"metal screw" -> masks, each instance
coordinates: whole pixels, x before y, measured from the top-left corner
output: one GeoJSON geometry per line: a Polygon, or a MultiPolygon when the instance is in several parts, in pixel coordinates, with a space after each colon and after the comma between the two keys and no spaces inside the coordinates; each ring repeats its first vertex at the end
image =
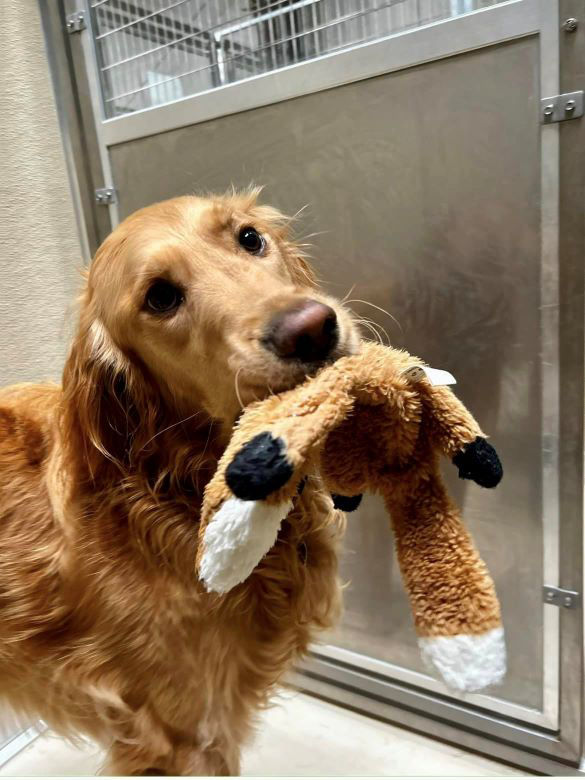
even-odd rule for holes
{"type": "Polygon", "coordinates": [[[569,596],[565,597],[565,598],[563,603],[565,607],[569,608],[572,604],[572,598],[569,596]]]}
{"type": "Polygon", "coordinates": [[[66,23],[67,28],[70,29],[73,27],[73,20],[69,19],[66,23]]]}
{"type": "Polygon", "coordinates": [[[575,100],[570,100],[566,102],[565,107],[565,112],[566,112],[570,113],[574,111],[576,107],[576,103],[575,100]]]}
{"type": "Polygon", "coordinates": [[[546,600],[550,602],[554,600],[554,593],[550,591],[546,593],[546,600]]]}
{"type": "Polygon", "coordinates": [[[554,104],[549,104],[545,106],[543,110],[544,116],[548,117],[553,115],[554,111],[554,104]]]}
{"type": "Polygon", "coordinates": [[[567,32],[575,32],[578,27],[578,20],[572,17],[566,19],[562,25],[563,29],[567,32]]]}

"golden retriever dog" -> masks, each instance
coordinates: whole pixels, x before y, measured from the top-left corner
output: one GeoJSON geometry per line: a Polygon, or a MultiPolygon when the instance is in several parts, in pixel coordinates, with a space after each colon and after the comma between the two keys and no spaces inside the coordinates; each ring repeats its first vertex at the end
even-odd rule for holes
{"type": "Polygon", "coordinates": [[[301,251],[288,236],[288,223],[276,210],[258,204],[255,191],[216,197],[182,197],[145,208],[126,219],[101,245],[86,277],[77,332],[64,369],[62,385],[21,385],[0,390],[0,691],[7,705],[25,718],[40,718],[64,736],[88,735],[106,747],[108,774],[238,775],[240,748],[252,731],[256,713],[267,701],[284,672],[306,650],[315,630],[330,625],[338,612],[337,550],[343,519],[323,489],[302,490],[270,553],[247,581],[224,596],[206,593],[195,572],[198,518],[203,492],[243,405],[295,385],[326,363],[358,349],[356,325],[342,304],[321,293],[301,251]]]}

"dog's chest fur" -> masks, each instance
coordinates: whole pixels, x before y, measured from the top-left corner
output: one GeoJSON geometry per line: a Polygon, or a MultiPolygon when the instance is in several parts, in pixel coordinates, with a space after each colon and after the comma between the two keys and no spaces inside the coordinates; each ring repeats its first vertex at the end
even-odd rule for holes
{"type": "Polygon", "coordinates": [[[247,582],[222,597],[206,593],[195,577],[196,527],[193,516],[174,517],[181,531],[158,540],[162,545],[184,544],[179,556],[170,553],[159,562],[147,552],[148,534],[137,544],[129,539],[124,517],[88,513],[65,517],[50,496],[47,486],[50,476],[47,465],[30,457],[31,437],[28,432],[21,443],[7,430],[3,445],[8,452],[22,446],[26,469],[6,475],[1,516],[0,600],[6,607],[0,616],[0,681],[4,694],[15,708],[45,720],[65,733],[84,732],[103,740],[132,735],[142,727],[150,734],[185,734],[185,738],[210,741],[225,739],[228,726],[238,744],[246,735],[254,713],[295,658],[308,647],[314,628],[330,626],[339,608],[336,547],[340,534],[340,519],[318,486],[304,491],[280,533],[276,544],[247,582]],[[21,507],[31,507],[25,522],[21,507]],[[117,538],[109,528],[124,529],[117,538]]]}

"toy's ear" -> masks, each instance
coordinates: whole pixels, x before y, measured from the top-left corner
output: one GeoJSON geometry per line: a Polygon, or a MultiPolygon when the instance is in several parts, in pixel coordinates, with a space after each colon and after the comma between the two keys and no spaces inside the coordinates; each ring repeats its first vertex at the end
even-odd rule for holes
{"type": "Polygon", "coordinates": [[[287,456],[286,444],[282,438],[273,436],[270,432],[263,432],[256,435],[238,451],[226,470],[226,483],[237,498],[247,501],[265,499],[272,493],[285,485],[292,476],[294,469],[287,456]]]}
{"type": "Polygon", "coordinates": [[[216,474],[206,487],[199,533],[199,546],[197,558],[197,568],[207,590],[219,593],[225,593],[248,578],[265,555],[275,543],[281,523],[292,509],[294,494],[299,492],[299,483],[290,481],[295,471],[287,455],[287,448],[284,439],[265,431],[257,434],[237,450],[234,456],[229,448],[220,461],[216,474]]]}
{"type": "Polygon", "coordinates": [[[502,479],[503,471],[502,464],[494,447],[481,436],[477,436],[475,440],[465,445],[463,449],[453,457],[453,464],[458,467],[460,479],[472,479],[479,485],[486,488],[496,487],[502,479]]]}

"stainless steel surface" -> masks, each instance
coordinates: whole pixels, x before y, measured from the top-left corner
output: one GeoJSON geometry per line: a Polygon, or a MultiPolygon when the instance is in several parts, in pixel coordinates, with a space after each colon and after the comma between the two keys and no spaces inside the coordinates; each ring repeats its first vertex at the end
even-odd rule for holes
{"type": "Polygon", "coordinates": [[[39,6],[46,46],[48,62],[54,89],[57,111],[63,140],[64,154],[70,180],[72,196],[84,257],[87,263],[100,243],[112,229],[107,209],[96,209],[93,189],[104,181],[94,113],[87,80],[85,56],[83,52],[83,38],[88,35],[86,30],[75,36],[67,34],[65,21],[68,14],[75,10],[75,2],[58,0],[49,3],[39,0],[39,6]]]}
{"type": "Polygon", "coordinates": [[[74,33],[82,31],[86,28],[85,11],[80,10],[68,15],[66,19],[66,28],[68,33],[74,33]]]}
{"type": "Polygon", "coordinates": [[[115,188],[109,187],[104,188],[98,188],[94,191],[95,197],[96,202],[100,205],[109,205],[117,202],[117,193],[115,188]]]}
{"type": "MultiPolygon", "coordinates": [[[[560,375],[559,334],[559,208],[560,192],[559,169],[559,124],[553,123],[541,127],[540,138],[541,260],[541,301],[540,320],[542,385],[541,396],[543,447],[542,468],[543,472],[542,499],[544,524],[543,528],[544,582],[554,585],[559,585],[560,569],[560,485],[559,481],[560,401],[559,397],[560,375]]],[[[541,18],[539,35],[540,63],[540,96],[560,93],[559,24],[558,1],[541,0],[541,18]]],[[[559,715],[560,613],[555,609],[545,606],[543,620],[544,633],[543,654],[545,661],[543,673],[543,709],[552,725],[558,725],[559,715]]]]}
{"type": "Polygon", "coordinates": [[[443,0],[385,0],[365,5],[359,0],[344,0],[343,5],[335,0],[246,0],[222,0],[213,4],[213,17],[205,0],[178,0],[147,6],[144,0],[131,5],[122,0],[111,0],[107,3],[98,2],[90,5],[106,116],[112,117],[163,104],[184,97],[280,69],[327,54],[403,31],[501,3],[504,0],[470,0],[464,4],[443,0]]]}
{"type": "MultiPolygon", "coordinates": [[[[584,307],[585,281],[585,223],[583,219],[583,204],[585,200],[585,122],[562,122],[557,128],[559,135],[559,291],[558,306],[560,374],[559,403],[562,412],[559,431],[559,463],[560,567],[559,586],[570,589],[580,582],[579,590],[583,592],[584,559],[583,554],[583,487],[585,483],[584,460],[585,361],[584,356],[585,332],[584,307]]],[[[561,677],[560,700],[560,727],[564,743],[579,755],[583,750],[583,682],[584,678],[583,608],[577,611],[559,609],[561,635],[560,658],[561,677]]],[[[585,27],[581,24],[576,33],[570,36],[560,35],[560,77],[559,92],[568,92],[582,87],[585,74],[585,27]]],[[[583,0],[559,0],[558,30],[561,20],[583,12],[583,0]]]]}
{"type": "Polygon", "coordinates": [[[80,154],[80,143],[79,122],[74,110],[74,96],[72,86],[72,75],[66,55],[62,23],[64,16],[62,4],[53,4],[49,6],[40,0],[39,7],[46,52],[63,146],[64,156],[67,169],[78,232],[82,249],[84,262],[88,262],[95,247],[95,231],[91,211],[86,215],[85,210],[88,205],[87,193],[83,192],[86,186],[87,178],[85,165],[80,154]]]}
{"type": "MultiPolygon", "coordinates": [[[[108,146],[251,109],[412,66],[499,42],[540,32],[543,0],[512,0],[509,2],[402,32],[384,39],[325,55],[312,60],[194,96],[183,98],[155,108],[145,109],[104,121],[102,128],[104,141],[108,146]]],[[[404,15],[399,15],[397,23],[404,24],[404,15]]]]}
{"type": "MultiPolygon", "coordinates": [[[[114,182],[111,169],[110,159],[103,135],[103,128],[101,120],[103,116],[99,109],[100,105],[103,111],[104,104],[97,73],[98,61],[93,41],[95,34],[93,17],[88,13],[88,28],[79,36],[81,43],[81,49],[83,53],[84,71],[86,78],[85,83],[93,117],[96,144],[102,176],[99,185],[109,189],[114,189],[114,182]]],[[[111,225],[115,226],[119,221],[117,199],[108,202],[108,214],[111,225]]],[[[90,109],[86,108],[86,117],[90,109]]]]}
{"type": "Polygon", "coordinates": [[[542,119],[543,123],[548,123],[564,121],[583,117],[584,97],[583,89],[573,92],[542,98],[541,103],[542,119]]]}
{"type": "Polygon", "coordinates": [[[432,708],[424,695],[401,695],[394,690],[391,684],[381,680],[374,695],[369,695],[367,688],[372,682],[368,677],[363,685],[360,679],[353,679],[354,688],[346,678],[342,683],[314,674],[296,673],[289,677],[289,683],[300,690],[358,711],[441,740],[459,748],[469,749],[537,773],[563,777],[584,775],[585,770],[577,760],[554,758],[560,740],[554,735],[532,733],[532,738],[538,749],[533,749],[526,745],[525,740],[517,740],[517,734],[531,734],[517,725],[504,726],[492,717],[477,720],[473,711],[454,712],[450,707],[449,713],[453,718],[445,718],[445,710],[439,704],[432,708]],[[419,704],[419,708],[413,707],[413,700],[419,704]],[[493,735],[493,731],[499,728],[499,734],[493,735]],[[404,703],[401,707],[401,697],[404,703]]]}
{"type": "MultiPolygon", "coordinates": [[[[502,452],[507,478],[494,494],[463,485],[448,472],[451,487],[493,573],[501,595],[508,636],[510,671],[505,685],[491,696],[532,709],[543,708],[543,560],[541,348],[540,184],[538,42],[535,36],[249,112],[113,147],[111,153],[122,216],[151,201],[196,189],[215,190],[255,180],[268,185],[267,197],[291,213],[308,201],[311,205],[306,232],[321,231],[316,253],[320,274],[330,280],[330,290],[342,297],[356,283],[352,296],[388,309],[401,325],[360,304],[355,307],[387,328],[394,344],[423,355],[433,365],[447,367],[459,380],[458,390],[502,452]],[[509,177],[509,170],[522,170],[522,176],[509,177]]],[[[383,510],[372,497],[349,523],[343,576],[352,582],[346,593],[346,613],[342,632],[329,642],[423,674],[408,607],[392,555],[392,542],[383,510]]]]}
{"type": "MultiPolygon", "coordinates": [[[[311,654],[309,662],[301,661],[298,666],[298,670],[310,672],[314,668],[319,668],[321,664],[337,663],[343,668],[372,673],[380,679],[387,679],[399,684],[404,684],[411,689],[420,689],[428,693],[437,694],[442,698],[445,694],[445,687],[441,680],[430,677],[426,674],[361,653],[353,652],[337,645],[317,644],[311,646],[311,654]]],[[[451,692],[449,698],[467,706],[494,712],[499,716],[546,729],[554,728],[553,719],[541,710],[527,707],[485,693],[467,694],[458,694],[451,692]]]]}
{"type": "Polygon", "coordinates": [[[577,609],[581,603],[581,594],[573,590],[569,590],[546,585],[543,588],[543,597],[545,602],[552,605],[569,609],[577,609]]]}
{"type": "Polygon", "coordinates": [[[40,721],[38,724],[17,732],[4,742],[0,736],[0,768],[9,761],[16,755],[23,750],[41,734],[46,728],[40,721]]]}

